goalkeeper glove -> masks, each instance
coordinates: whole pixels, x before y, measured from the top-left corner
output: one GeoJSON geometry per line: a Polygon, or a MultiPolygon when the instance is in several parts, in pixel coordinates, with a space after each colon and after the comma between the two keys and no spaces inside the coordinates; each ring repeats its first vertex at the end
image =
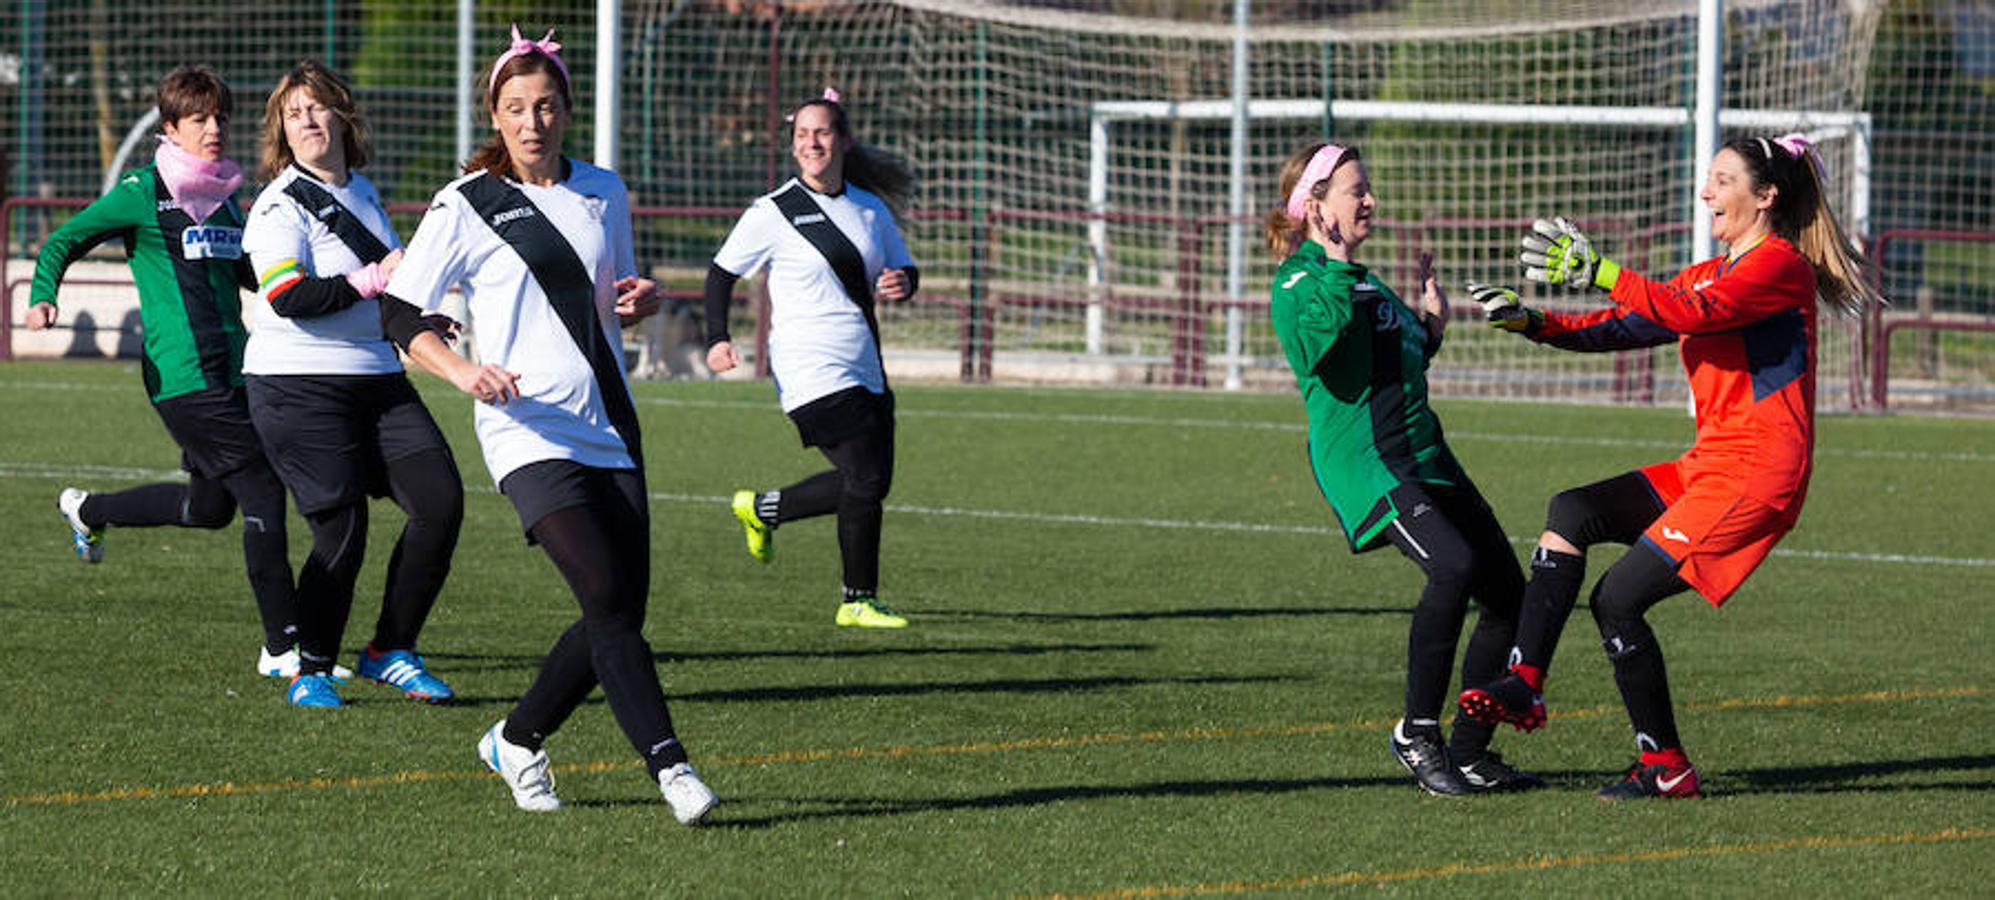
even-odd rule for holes
{"type": "Polygon", "coordinates": [[[1487,321],[1490,326],[1501,330],[1529,335],[1535,333],[1544,325],[1545,317],[1542,312],[1523,305],[1517,293],[1507,288],[1470,282],[1465,285],[1473,299],[1482,304],[1486,312],[1487,321]]]}
{"type": "Polygon", "coordinates": [[[1533,233],[1525,236],[1520,242],[1525,251],[1519,258],[1525,268],[1524,275],[1529,280],[1578,290],[1588,286],[1610,291],[1622,268],[1616,263],[1599,255],[1585,234],[1563,216],[1550,221],[1539,219],[1533,224],[1533,233]]]}

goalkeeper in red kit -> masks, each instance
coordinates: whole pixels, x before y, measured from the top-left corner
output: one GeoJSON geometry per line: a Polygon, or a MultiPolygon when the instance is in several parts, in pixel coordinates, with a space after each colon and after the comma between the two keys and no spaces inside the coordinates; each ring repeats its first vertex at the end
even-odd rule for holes
{"type": "Polygon", "coordinates": [[[1508,675],[1460,696],[1463,712],[1489,723],[1507,722],[1528,731],[1545,723],[1544,682],[1556,643],[1582,586],[1587,548],[1602,541],[1632,546],[1598,581],[1589,601],[1641,754],[1627,775],[1597,793],[1600,800],[1699,796],[1699,780],[1678,736],[1659,639],[1643,618],[1651,605],[1690,589],[1716,606],[1727,600],[1799,519],[1812,469],[1818,297],[1847,311],[1857,312],[1878,300],[1824,198],[1815,154],[1804,136],[1733,139],[1716,154],[1700,197],[1713,215],[1713,235],[1728,246],[1726,255],[1694,264],[1667,281],[1654,281],[1600,256],[1584,234],[1567,220],[1539,221],[1524,243],[1525,278],[1573,289],[1605,290],[1616,306],[1584,315],[1549,313],[1522,306],[1514,291],[1470,284],[1491,325],[1567,351],[1612,351],[1678,343],[1695,405],[1696,440],[1683,456],[1555,495],[1535,552],[1508,675]]]}

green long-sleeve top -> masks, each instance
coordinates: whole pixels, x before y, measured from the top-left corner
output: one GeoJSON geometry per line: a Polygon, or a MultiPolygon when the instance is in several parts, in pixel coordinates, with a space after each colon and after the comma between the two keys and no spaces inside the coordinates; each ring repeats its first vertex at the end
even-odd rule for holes
{"type": "Polygon", "coordinates": [[[243,215],[232,198],[198,224],[177,205],[151,165],[124,175],[110,192],[82,210],[51,235],[38,256],[29,304],[55,303],[59,283],[69,266],[98,244],[115,237],[123,238],[140,300],[144,334],[142,372],[153,403],[201,390],[242,385],[242,356],[247,336],[241,317],[239,289],[257,286],[241,249],[243,215]]]}
{"type": "Polygon", "coordinates": [[[1439,420],[1428,403],[1425,369],[1440,343],[1400,299],[1364,267],[1332,259],[1315,242],[1304,242],[1275,272],[1271,305],[1272,322],[1301,392],[1309,426],[1308,452],[1318,484],[1357,553],[1383,545],[1385,528],[1399,515],[1389,492],[1404,483],[1460,484],[1465,480],[1444,439],[1439,420]]]}

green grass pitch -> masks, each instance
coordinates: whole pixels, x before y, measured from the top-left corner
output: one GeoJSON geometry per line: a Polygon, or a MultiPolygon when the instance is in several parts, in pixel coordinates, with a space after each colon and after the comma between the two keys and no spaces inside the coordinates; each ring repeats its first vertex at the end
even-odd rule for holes
{"type": "MultiPolygon", "coordinates": [[[[773,566],[750,561],[724,499],[737,486],[773,487],[818,470],[763,383],[638,384],[653,494],[655,575],[648,631],[681,734],[723,804],[699,830],[675,824],[596,697],[548,744],[567,809],[544,817],[520,813],[475,758],[474,742],[522,690],[575,606],[550,562],[522,542],[511,506],[492,490],[470,430],[470,402],[428,377],[418,382],[455,446],[471,490],[465,536],[422,649],[465,701],[427,708],[374,684],[349,684],[341,711],[288,709],[278,684],[252,674],[258,636],[236,530],[116,530],[96,567],[71,557],[53,502],[63,485],[111,490],[167,476],[179,460],[128,364],[14,363],[0,367],[0,894],[762,896],[1427,893],[1592,896],[1981,894],[1995,875],[1995,655],[1988,652],[1995,561],[1995,421],[1825,417],[1812,493],[1799,529],[1723,610],[1683,596],[1657,609],[1685,737],[1711,796],[1699,802],[1606,806],[1590,796],[1632,758],[1632,742],[1587,614],[1576,614],[1550,688],[1551,726],[1497,739],[1510,761],[1547,775],[1551,791],[1450,802],[1422,796],[1387,755],[1418,571],[1391,551],[1349,555],[1307,473],[1299,405],[1292,396],[905,385],[900,391],[899,465],[887,522],[882,596],[916,623],[897,634],[834,629],[838,556],[829,519],[784,528],[773,566]]],[[[1440,407],[1454,445],[1524,554],[1554,490],[1675,455],[1691,436],[1684,412],[1453,402],[1440,407]]],[[[399,511],[378,503],[346,652],[368,636],[399,511]]],[[[307,540],[293,512],[293,564],[307,540]]]]}

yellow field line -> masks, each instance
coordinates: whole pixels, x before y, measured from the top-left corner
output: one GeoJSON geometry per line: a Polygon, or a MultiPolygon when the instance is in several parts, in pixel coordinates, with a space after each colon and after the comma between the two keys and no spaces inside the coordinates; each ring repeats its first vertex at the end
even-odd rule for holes
{"type": "MultiPolygon", "coordinates": [[[[1234,740],[1383,730],[1393,724],[1391,719],[1250,727],[1210,727],[945,744],[811,750],[791,750],[703,758],[698,765],[705,768],[973,755],[1039,750],[1058,750],[1120,744],[1152,744],[1215,740],[1234,740]]],[[[387,785],[446,782],[485,776],[484,770],[425,771],[415,770],[373,776],[297,779],[245,784],[230,782],[162,787],[137,787],[92,791],[68,791],[7,796],[5,806],[65,806],[114,801],[258,795],[290,791],[373,788],[387,785]]],[[[1766,698],[1738,698],[1681,705],[1680,710],[1687,713],[1977,697],[1990,693],[1988,687],[1962,687],[1901,691],[1878,691],[1840,695],[1782,695],[1766,698]]],[[[641,762],[634,760],[574,763],[553,766],[556,774],[593,774],[637,769],[641,762]]],[[[1598,706],[1554,713],[1554,720],[1588,719],[1620,714],[1620,707],[1598,706]]]]}
{"type": "Polygon", "coordinates": [[[1810,836],[1759,842],[1690,846],[1651,851],[1583,854],[1568,856],[1535,857],[1483,864],[1454,863],[1436,867],[1378,872],[1349,871],[1252,882],[1245,881],[1133,887],[1086,894],[1051,894],[1048,898],[1137,898],[1248,893],[1357,885],[1382,886],[1387,884],[1470,875],[1507,874],[1635,863],[1772,853],[1791,850],[1813,850],[1959,842],[1995,838],[1995,830],[1980,828],[1950,828],[1935,832],[1851,836],[1810,836]]]}

